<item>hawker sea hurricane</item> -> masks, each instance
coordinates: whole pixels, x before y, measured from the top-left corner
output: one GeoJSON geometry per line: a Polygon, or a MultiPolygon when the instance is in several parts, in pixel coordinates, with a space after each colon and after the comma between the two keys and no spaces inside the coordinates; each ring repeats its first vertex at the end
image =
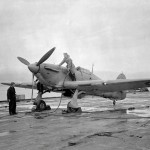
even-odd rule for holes
{"type": "MultiPolygon", "coordinates": [[[[55,47],[54,47],[45,54],[38,62],[30,64],[26,59],[19,57],[18,58],[22,63],[26,65],[33,75],[33,79],[32,84],[19,83],[15,83],[16,88],[17,87],[28,88],[33,89],[31,90],[36,89],[36,85],[34,81],[34,76],[36,76],[36,81],[42,85],[43,87],[44,92],[43,92],[37,96],[35,104],[37,105],[37,108],[41,109],[45,109],[46,105],[44,101],[42,100],[41,99],[43,93],[52,91],[55,92],[61,92],[64,96],[68,96],[72,98],[70,103],[70,107],[74,108],[78,108],[77,98],[80,97],[82,98],[85,95],[93,95],[103,97],[112,100],[114,105],[117,100],[122,100],[126,98],[126,91],[128,90],[141,88],[146,87],[150,87],[150,79],[126,79],[125,75],[121,74],[118,76],[116,80],[112,80],[104,81],[102,80],[98,77],[88,70],[81,67],[76,67],[75,73],[76,79],[76,81],[72,81],[72,80],[66,67],[59,66],[54,64],[44,63],[51,55],[55,49],[55,47]]],[[[9,83],[3,83],[1,84],[9,85],[9,83]]],[[[92,97],[91,100],[92,102],[92,97]]]]}

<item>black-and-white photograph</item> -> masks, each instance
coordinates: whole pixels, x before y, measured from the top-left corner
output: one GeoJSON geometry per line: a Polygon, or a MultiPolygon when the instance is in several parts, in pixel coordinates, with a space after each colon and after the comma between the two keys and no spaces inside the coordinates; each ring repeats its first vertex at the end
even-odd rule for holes
{"type": "Polygon", "coordinates": [[[150,150],[150,68],[150,66],[150,0],[1,0],[0,3],[0,109],[0,150],[150,150]]]}

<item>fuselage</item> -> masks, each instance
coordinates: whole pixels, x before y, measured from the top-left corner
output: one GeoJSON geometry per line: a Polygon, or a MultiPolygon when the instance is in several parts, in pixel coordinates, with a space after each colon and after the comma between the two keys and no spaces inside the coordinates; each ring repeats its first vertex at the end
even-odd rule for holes
{"type": "MultiPolygon", "coordinates": [[[[35,75],[42,84],[46,86],[50,89],[55,91],[57,90],[61,90],[62,87],[64,82],[67,81],[72,81],[68,73],[68,71],[66,67],[64,67],[52,64],[50,64],[44,63],[40,65],[40,69],[39,69],[37,74],[35,74],[35,75]]],[[[79,67],[77,67],[75,72],[76,78],[77,81],[90,80],[102,80],[97,76],[93,74],[93,73],[86,69],[79,67]]],[[[94,95],[100,96],[106,98],[118,100],[121,100],[125,98],[126,97],[126,93],[122,91],[118,92],[116,92],[102,93],[98,91],[99,92],[94,93],[94,95]]],[[[85,94],[92,95],[93,95],[92,91],[90,94],[90,92],[85,94]]]]}
{"type": "MultiPolygon", "coordinates": [[[[57,65],[49,64],[47,64],[45,63],[40,65],[40,69],[38,73],[34,75],[36,75],[37,79],[38,78],[40,82],[48,86],[56,86],[65,81],[71,81],[71,79],[68,73],[67,68],[61,66],[61,67],[57,65]]],[[[76,69],[75,76],[76,74],[76,79],[77,81],[88,80],[100,80],[100,78],[95,75],[88,70],[80,67],[77,67],[76,69]]]]}

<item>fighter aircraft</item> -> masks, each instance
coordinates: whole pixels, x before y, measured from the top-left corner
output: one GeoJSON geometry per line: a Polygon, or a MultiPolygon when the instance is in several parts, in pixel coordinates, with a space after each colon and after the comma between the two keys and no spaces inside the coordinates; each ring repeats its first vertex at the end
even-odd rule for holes
{"type": "MultiPolygon", "coordinates": [[[[36,84],[34,81],[34,77],[35,75],[37,79],[36,81],[40,82],[43,86],[44,92],[49,92],[51,91],[56,92],[60,92],[65,96],[76,97],[71,101],[73,105],[75,102],[77,105],[77,98],[81,96],[82,97],[85,95],[93,95],[103,97],[112,100],[114,105],[117,100],[122,100],[126,98],[126,91],[128,90],[141,88],[146,87],[150,87],[150,79],[126,79],[125,75],[124,74],[120,74],[117,78],[116,80],[112,80],[104,81],[102,80],[97,76],[88,70],[81,67],[76,67],[76,71],[75,73],[76,77],[76,81],[72,81],[70,76],[69,75],[67,68],[62,66],[56,65],[54,64],[44,63],[51,55],[54,51],[56,47],[54,47],[45,54],[38,62],[30,64],[27,60],[21,57],[17,57],[22,63],[26,65],[33,75],[32,84],[20,83],[16,83],[16,87],[28,88],[33,89],[31,90],[36,89],[36,84]],[[76,93],[80,91],[80,94],[76,93]]],[[[41,109],[45,109],[46,105],[44,101],[40,99],[38,99],[36,103],[37,107],[41,109]]],[[[8,83],[1,83],[7,85],[11,85],[8,83]]]]}

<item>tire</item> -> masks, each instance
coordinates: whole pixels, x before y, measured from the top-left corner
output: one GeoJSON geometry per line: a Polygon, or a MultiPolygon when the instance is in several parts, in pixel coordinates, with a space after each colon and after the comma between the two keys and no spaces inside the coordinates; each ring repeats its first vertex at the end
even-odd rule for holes
{"type": "Polygon", "coordinates": [[[37,105],[37,110],[44,111],[42,110],[46,110],[46,104],[42,99],[37,105]]]}

